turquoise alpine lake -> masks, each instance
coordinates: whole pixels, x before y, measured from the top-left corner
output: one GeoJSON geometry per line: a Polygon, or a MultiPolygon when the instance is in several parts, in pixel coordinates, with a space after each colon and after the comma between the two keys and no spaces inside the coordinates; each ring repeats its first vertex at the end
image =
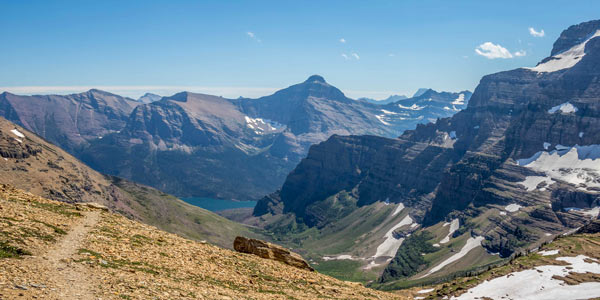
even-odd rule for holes
{"type": "Polygon", "coordinates": [[[180,199],[192,205],[198,206],[207,210],[215,212],[229,209],[240,208],[252,208],[256,205],[256,201],[242,201],[228,200],[218,199],[199,197],[192,197],[188,198],[182,198],[180,199]]]}

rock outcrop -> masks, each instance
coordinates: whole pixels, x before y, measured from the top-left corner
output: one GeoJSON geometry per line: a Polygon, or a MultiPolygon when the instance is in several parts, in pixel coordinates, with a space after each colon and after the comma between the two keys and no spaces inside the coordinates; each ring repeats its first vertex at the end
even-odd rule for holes
{"type": "Polygon", "coordinates": [[[277,261],[302,269],[313,271],[315,270],[298,254],[278,245],[255,239],[247,238],[240,236],[235,238],[233,245],[235,250],[242,253],[252,254],[263,258],[277,261]]]}

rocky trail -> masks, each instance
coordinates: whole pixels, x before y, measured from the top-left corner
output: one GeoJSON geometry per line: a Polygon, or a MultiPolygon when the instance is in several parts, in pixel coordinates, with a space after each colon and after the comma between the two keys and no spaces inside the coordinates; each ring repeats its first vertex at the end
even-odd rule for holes
{"type": "Polygon", "coordinates": [[[82,246],[84,240],[93,226],[97,224],[100,216],[100,211],[93,211],[85,212],[82,220],[61,240],[44,256],[35,258],[32,263],[39,263],[52,274],[56,274],[53,276],[56,296],[62,299],[93,299],[93,295],[91,292],[89,276],[85,267],[80,264],[73,263],[74,257],[82,246]]]}
{"type": "Polygon", "coordinates": [[[76,263],[77,255],[90,231],[100,220],[100,210],[94,210],[81,212],[82,217],[77,219],[71,228],[67,231],[50,247],[39,255],[25,256],[11,273],[15,275],[12,284],[8,284],[8,288],[0,292],[0,299],[28,298],[57,299],[95,299],[92,289],[93,285],[89,273],[89,269],[80,263],[76,263]]]}
{"type": "Polygon", "coordinates": [[[205,242],[197,242],[174,235],[109,212],[105,208],[90,203],[75,205],[49,200],[0,184],[0,299],[234,299],[315,299],[319,298],[342,299],[404,299],[408,297],[365,288],[362,284],[341,281],[304,268],[300,268],[282,262],[220,248],[205,242]]]}

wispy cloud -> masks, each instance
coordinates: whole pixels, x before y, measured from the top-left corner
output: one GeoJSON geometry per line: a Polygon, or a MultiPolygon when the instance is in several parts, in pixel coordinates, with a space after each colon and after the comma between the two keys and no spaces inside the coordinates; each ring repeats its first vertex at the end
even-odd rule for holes
{"type": "Polygon", "coordinates": [[[526,51],[524,50],[521,50],[514,52],[514,56],[519,57],[527,56],[526,55],[526,51]]]}
{"type": "Polygon", "coordinates": [[[248,31],[246,34],[252,39],[260,43],[261,41],[262,43],[261,39],[258,38],[254,32],[248,31]]]}
{"type": "Polygon", "coordinates": [[[529,31],[530,35],[534,36],[535,37],[544,37],[545,35],[545,33],[543,29],[539,30],[541,31],[536,31],[533,27],[529,27],[529,31]]]}
{"type": "Polygon", "coordinates": [[[393,57],[397,56],[393,53],[388,54],[389,57],[393,57]]]}
{"type": "Polygon", "coordinates": [[[498,44],[494,44],[491,42],[486,42],[475,48],[476,54],[483,56],[489,59],[493,59],[502,58],[502,59],[513,58],[513,55],[505,48],[498,44]]]}
{"type": "Polygon", "coordinates": [[[344,38],[340,38],[339,41],[341,43],[346,43],[346,40],[344,38]]]}
{"type": "Polygon", "coordinates": [[[341,53],[341,56],[346,60],[360,60],[360,56],[357,53],[353,52],[349,54],[343,53],[341,53]]]}

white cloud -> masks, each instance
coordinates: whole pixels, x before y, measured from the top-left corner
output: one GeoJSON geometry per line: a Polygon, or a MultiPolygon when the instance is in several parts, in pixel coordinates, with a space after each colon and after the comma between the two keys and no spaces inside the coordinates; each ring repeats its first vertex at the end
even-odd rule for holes
{"type": "Polygon", "coordinates": [[[515,52],[514,51],[514,56],[519,57],[526,56],[526,51],[524,50],[520,50],[515,52]]]}
{"type": "Polygon", "coordinates": [[[476,54],[483,56],[489,59],[504,58],[502,59],[513,58],[513,55],[505,48],[499,45],[495,44],[491,42],[485,42],[477,47],[475,50],[476,54]]]}
{"type": "Polygon", "coordinates": [[[356,53],[355,54],[354,52],[349,54],[343,53],[340,55],[346,60],[360,60],[360,56],[356,53]]]}
{"type": "Polygon", "coordinates": [[[534,36],[535,37],[544,37],[545,35],[545,33],[543,29],[539,30],[541,31],[536,31],[533,27],[529,27],[529,31],[530,35],[534,36]]]}
{"type": "Polygon", "coordinates": [[[343,38],[342,38],[338,40],[340,41],[338,42],[342,43],[346,43],[346,40],[343,38]]]}
{"type": "Polygon", "coordinates": [[[397,56],[393,53],[388,54],[389,57],[393,57],[397,56]]]}
{"type": "Polygon", "coordinates": [[[248,31],[247,34],[250,38],[258,42],[262,42],[261,41],[256,35],[254,32],[248,31]]]}

